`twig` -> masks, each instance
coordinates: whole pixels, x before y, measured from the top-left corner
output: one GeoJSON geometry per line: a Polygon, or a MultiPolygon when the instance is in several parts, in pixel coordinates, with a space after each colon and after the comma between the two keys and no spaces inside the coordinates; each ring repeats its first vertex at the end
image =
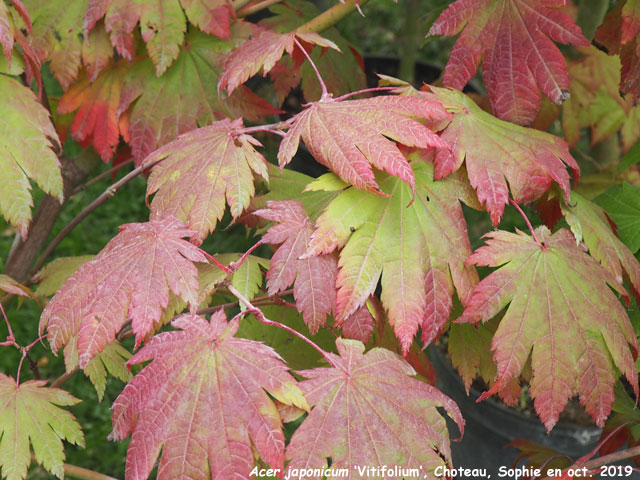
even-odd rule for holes
{"type": "Polygon", "coordinates": [[[80,370],[78,366],[72,370],[68,372],[66,372],[55,380],[50,386],[52,388],[56,388],[63,384],[64,383],[76,373],[80,370]]]}
{"type": "Polygon", "coordinates": [[[134,158],[132,158],[124,162],[105,171],[83,184],[77,187],[72,191],[71,195],[74,195],[86,189],[93,184],[99,181],[110,174],[118,172],[122,168],[134,162],[134,158]]]}
{"type": "Polygon", "coordinates": [[[2,307],[2,303],[0,303],[0,312],[1,312],[7,326],[8,330],[7,342],[12,342],[8,344],[10,345],[14,343],[15,343],[15,337],[13,332],[9,321],[3,306],[2,307]]]}
{"type": "Polygon", "coordinates": [[[115,478],[98,472],[97,472],[81,467],[69,464],[64,464],[63,467],[65,475],[83,480],[119,480],[115,478]]]}
{"type": "Polygon", "coordinates": [[[263,324],[280,328],[296,336],[306,342],[322,355],[322,357],[334,368],[338,369],[342,368],[338,366],[325,351],[312,341],[294,329],[281,323],[270,320],[266,318],[260,309],[256,307],[232,285],[228,285],[228,290],[243,304],[248,308],[242,313],[251,313],[263,324]]]}
{"type": "Polygon", "coordinates": [[[322,91],[322,95],[320,101],[322,101],[330,98],[333,96],[328,91],[325,83],[317,67],[311,58],[309,54],[298,40],[297,38],[293,38],[295,43],[310,63],[317,77],[321,87],[322,91]]]}
{"type": "Polygon", "coordinates": [[[260,11],[269,7],[282,1],[283,0],[264,0],[252,5],[248,5],[242,8],[236,12],[237,18],[243,18],[260,11]]]}
{"type": "MultiPolygon", "coordinates": [[[[570,470],[583,469],[587,471],[591,471],[603,466],[640,455],[640,446],[637,446],[623,450],[620,450],[607,455],[602,456],[586,462],[582,464],[578,462],[574,463],[571,467],[564,469],[563,472],[570,470]]],[[[551,478],[561,478],[557,474],[552,477],[545,477],[541,480],[547,480],[551,478]]]]}
{"type": "Polygon", "coordinates": [[[80,223],[99,206],[115,194],[118,189],[140,174],[146,169],[150,168],[154,165],[163,160],[162,158],[157,160],[137,167],[124,177],[109,187],[98,197],[65,226],[62,230],[52,241],[46,248],[34,266],[31,271],[31,275],[35,274],[44,264],[48,257],[65,237],[80,223]]]}
{"type": "Polygon", "coordinates": [[[510,198],[509,199],[509,203],[511,203],[518,211],[524,219],[528,227],[535,242],[542,248],[544,247],[542,243],[539,240],[528,218],[524,212],[521,208],[515,201],[510,198]]]}
{"type": "Polygon", "coordinates": [[[372,87],[374,88],[369,88],[349,93],[341,96],[334,99],[334,101],[341,101],[350,97],[361,94],[373,92],[384,91],[392,91],[397,89],[397,87],[372,87]]]}
{"type": "Polygon", "coordinates": [[[360,0],[357,4],[355,0],[345,0],[344,3],[338,3],[333,6],[308,22],[299,27],[295,31],[298,33],[304,33],[321,32],[333,26],[334,25],[346,16],[365,4],[369,0],[360,0]]]}
{"type": "Polygon", "coordinates": [[[231,135],[252,134],[250,133],[264,132],[273,133],[284,137],[285,133],[281,131],[290,127],[293,121],[293,118],[283,121],[270,124],[247,127],[241,128],[233,131],[231,135]]]}
{"type": "Polygon", "coordinates": [[[202,253],[218,268],[228,275],[232,272],[232,270],[220,262],[213,256],[207,252],[201,249],[200,248],[201,253],[202,253]]]}
{"type": "Polygon", "coordinates": [[[237,271],[237,270],[248,257],[252,252],[260,246],[264,244],[263,240],[261,238],[259,241],[250,248],[235,262],[231,262],[229,265],[229,270],[233,272],[237,271]]]}

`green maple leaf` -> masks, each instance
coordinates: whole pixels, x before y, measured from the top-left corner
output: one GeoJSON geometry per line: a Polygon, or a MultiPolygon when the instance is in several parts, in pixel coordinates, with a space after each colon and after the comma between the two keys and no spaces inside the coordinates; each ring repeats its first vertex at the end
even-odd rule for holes
{"type": "Polygon", "coordinates": [[[640,189],[627,183],[624,183],[610,188],[601,195],[595,199],[595,203],[603,207],[616,224],[618,228],[617,232],[621,240],[635,253],[640,249],[640,189]]]}
{"type": "Polygon", "coordinates": [[[592,257],[599,261],[603,267],[613,274],[620,284],[623,280],[623,271],[627,275],[633,287],[640,296],[640,265],[629,248],[620,241],[613,231],[604,211],[598,206],[572,191],[570,205],[562,204],[561,207],[566,220],[578,241],[584,241],[592,257]]]}
{"type": "Polygon", "coordinates": [[[624,98],[619,94],[621,62],[618,56],[611,56],[593,47],[581,50],[585,56],[569,65],[570,80],[570,97],[563,105],[563,114],[562,121],[565,137],[569,145],[574,146],[580,138],[580,128],[591,128],[591,144],[597,144],[620,131],[624,151],[628,151],[640,136],[640,107],[634,106],[631,98],[624,98]]]}
{"type": "Polygon", "coordinates": [[[626,312],[613,291],[625,296],[626,292],[615,276],[584,252],[568,229],[562,229],[552,235],[545,226],[535,230],[541,244],[522,232],[514,233],[495,231],[487,234],[487,245],[476,250],[466,263],[481,266],[500,267],[475,286],[463,314],[457,321],[474,323],[491,319],[508,306],[493,338],[494,361],[497,366],[497,375],[491,387],[481,398],[497,392],[519,377],[530,355],[532,368],[530,387],[535,409],[548,431],[552,429],[570,398],[579,393],[581,403],[601,427],[610,413],[614,397],[613,388],[620,371],[632,385],[637,395],[638,383],[634,360],[638,350],[638,342],[626,312]]]}
{"type": "Polygon", "coordinates": [[[41,61],[51,61],[50,69],[65,91],[77,76],[81,64],[82,50],[82,20],[90,0],[24,0],[24,4],[31,17],[33,24],[33,46],[41,61]]]}
{"type": "Polygon", "coordinates": [[[51,148],[60,146],[57,134],[50,120],[48,112],[36,98],[33,92],[15,80],[0,74],[0,171],[0,212],[11,225],[18,229],[23,237],[27,236],[31,213],[32,201],[30,179],[46,192],[62,201],[63,189],[59,160],[51,148]]]}
{"type": "Polygon", "coordinates": [[[204,34],[194,29],[188,34],[177,58],[161,77],[156,77],[153,64],[149,59],[142,60],[132,68],[126,76],[119,111],[124,111],[135,101],[130,113],[130,143],[134,157],[138,163],[154,150],[174,139],[180,134],[208,124],[218,118],[233,118],[241,116],[249,120],[257,120],[263,116],[280,112],[246,87],[240,87],[229,97],[222,99],[218,97],[216,86],[226,56],[236,42],[254,32],[249,26],[243,24],[234,29],[232,41],[223,41],[204,34]]]}
{"type": "Polygon", "coordinates": [[[80,401],[61,389],[45,387],[46,381],[28,381],[18,385],[13,378],[0,373],[0,462],[2,477],[8,480],[26,479],[28,467],[31,463],[30,444],[32,445],[36,461],[58,478],[64,478],[63,463],[65,457],[62,442],[64,440],[84,447],[84,439],[82,431],[75,418],[70,412],[57,407],[74,405],[80,401]]]}
{"type": "Polygon", "coordinates": [[[415,198],[410,186],[396,177],[380,173],[375,177],[384,196],[354,188],[347,188],[333,200],[316,222],[317,228],[312,237],[306,256],[328,253],[340,247],[336,317],[338,325],[361,306],[375,289],[381,276],[383,305],[389,310],[389,319],[406,354],[419,327],[424,341],[428,342],[437,336],[449,317],[454,286],[464,304],[477,278],[475,270],[463,263],[471,252],[460,200],[477,206],[474,194],[463,172],[457,173],[443,181],[433,181],[433,165],[418,153],[411,164],[415,177],[415,198]]]}

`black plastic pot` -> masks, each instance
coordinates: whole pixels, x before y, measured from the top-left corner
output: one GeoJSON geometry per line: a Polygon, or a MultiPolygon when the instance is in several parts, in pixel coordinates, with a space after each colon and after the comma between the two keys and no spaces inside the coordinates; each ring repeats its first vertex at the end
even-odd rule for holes
{"type": "MultiPolygon", "coordinates": [[[[479,403],[475,403],[481,393],[472,389],[468,397],[462,380],[448,361],[436,347],[429,347],[429,354],[438,376],[438,388],[457,403],[466,422],[464,438],[459,442],[452,442],[453,463],[456,467],[473,468],[486,468],[493,478],[497,478],[500,466],[510,467],[519,453],[515,448],[505,446],[517,438],[523,438],[550,447],[575,459],[589,452],[597,445],[601,432],[599,428],[558,423],[548,436],[543,425],[537,418],[532,418],[498,403],[490,398],[479,403]]],[[[451,439],[455,439],[457,430],[454,423],[450,422],[451,439]]]]}

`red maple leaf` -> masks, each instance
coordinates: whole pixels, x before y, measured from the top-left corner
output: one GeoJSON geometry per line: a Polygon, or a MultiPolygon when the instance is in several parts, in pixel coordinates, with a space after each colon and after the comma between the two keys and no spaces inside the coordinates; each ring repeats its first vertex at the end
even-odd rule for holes
{"type": "Polygon", "coordinates": [[[314,227],[300,203],[293,201],[283,201],[279,202],[269,201],[266,209],[253,212],[258,216],[279,223],[270,228],[263,237],[264,242],[281,245],[273,256],[266,277],[269,296],[273,295],[294,284],[294,295],[297,307],[312,334],[317,333],[319,327],[326,323],[326,316],[334,310],[336,299],[335,281],[337,273],[337,259],[335,255],[329,254],[300,259],[305,252],[310,242],[314,227]]]}
{"type": "Polygon", "coordinates": [[[634,102],[640,97],[640,0],[622,0],[609,12],[596,32],[595,41],[605,47],[610,54],[619,54],[622,64],[620,92],[629,94],[634,102]]]}
{"type": "Polygon", "coordinates": [[[271,348],[261,343],[232,336],[238,331],[238,320],[227,323],[224,312],[218,310],[209,321],[196,315],[183,315],[171,323],[181,330],[158,334],[128,361],[128,366],[152,360],[150,364],[131,380],[113,404],[113,439],[122,440],[131,435],[127,458],[126,477],[132,480],[147,479],[161,451],[157,479],[162,480],[189,478],[248,478],[253,465],[254,447],[266,463],[282,472],[284,465],[284,437],[281,419],[275,404],[267,392],[280,403],[309,410],[307,403],[279,355],[271,348]]]}
{"type": "Polygon", "coordinates": [[[230,207],[232,216],[236,219],[248,205],[255,192],[254,174],[268,181],[267,164],[264,158],[254,147],[262,145],[251,136],[238,132],[242,127],[242,119],[233,120],[225,119],[208,126],[187,132],[154,152],[146,158],[146,163],[166,159],[153,168],[148,182],[147,197],[155,193],[151,206],[152,216],[172,215],[188,223],[198,234],[191,240],[200,244],[221,219],[225,210],[225,198],[230,207]]]}
{"type": "Polygon", "coordinates": [[[555,103],[562,103],[568,96],[569,80],[564,57],[552,41],[579,46],[586,46],[590,44],[570,17],[556,8],[566,5],[566,0],[457,0],[444,11],[431,27],[429,35],[459,36],[445,69],[444,85],[461,90],[475,74],[482,58],[483,77],[495,116],[520,124],[528,124],[533,121],[541,102],[540,90],[555,103]]]}
{"type": "Polygon", "coordinates": [[[205,262],[206,258],[196,246],[181,238],[193,236],[195,232],[186,228],[182,222],[170,217],[143,223],[135,223],[123,225],[119,234],[91,261],[84,264],[66,281],[43,311],[40,324],[40,331],[48,330],[47,337],[55,353],[65,344],[65,359],[68,370],[78,365],[82,368],[112,340],[129,317],[132,321],[132,326],[138,346],[161,319],[162,309],[168,306],[170,290],[194,308],[198,303],[198,289],[197,270],[193,262],[205,262]]]}
{"type": "MultiPolygon", "coordinates": [[[[219,80],[218,87],[219,91],[225,90],[229,93],[233,92],[236,88],[261,70],[265,76],[276,64],[285,52],[293,56],[296,42],[303,42],[309,45],[319,45],[326,48],[332,48],[339,51],[338,46],[331,41],[322,37],[316,33],[295,33],[281,34],[268,30],[264,30],[242,44],[228,57],[225,63],[224,70],[219,80]]],[[[295,59],[298,67],[302,60],[296,55],[295,59]]]]}
{"type": "Polygon", "coordinates": [[[128,126],[126,122],[120,123],[123,117],[118,109],[121,98],[122,88],[122,77],[128,69],[124,63],[120,62],[101,71],[97,78],[92,83],[89,77],[85,76],[71,87],[61,98],[57,108],[57,114],[65,114],[78,110],[71,126],[71,133],[74,140],[81,143],[87,144],[91,143],[102,159],[107,162],[113,157],[121,135],[126,139],[128,135],[128,126]]]}
{"type": "Polygon", "coordinates": [[[293,124],[282,141],[278,154],[279,163],[282,168],[289,163],[297,151],[301,139],[318,162],[328,167],[342,179],[358,188],[380,192],[372,166],[398,177],[409,184],[413,191],[415,182],[413,171],[396,143],[421,149],[439,148],[449,151],[449,146],[419,120],[436,123],[451,118],[440,102],[422,97],[379,96],[373,98],[343,101],[328,99],[315,102],[294,117],[293,124]]]}
{"type": "MultiPolygon", "coordinates": [[[[463,432],[464,422],[455,403],[435,388],[410,376],[415,374],[415,370],[395,353],[382,348],[375,348],[364,354],[364,346],[359,341],[338,339],[336,343],[339,355],[329,354],[337,368],[319,368],[297,372],[307,379],[299,385],[313,409],[310,414],[296,430],[286,451],[289,470],[327,468],[327,457],[332,459],[332,468],[345,468],[352,472],[352,478],[368,478],[367,474],[358,474],[357,466],[377,466],[418,468],[429,478],[437,466],[451,466],[451,454],[446,423],[436,408],[442,406],[463,432]]],[[[310,480],[325,478],[317,474],[304,477],[310,480]]]]}

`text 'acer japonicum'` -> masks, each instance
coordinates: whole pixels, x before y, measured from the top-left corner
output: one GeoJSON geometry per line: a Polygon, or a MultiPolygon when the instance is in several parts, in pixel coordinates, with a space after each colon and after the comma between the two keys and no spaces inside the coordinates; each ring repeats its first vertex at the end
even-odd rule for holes
{"type": "MultiPolygon", "coordinates": [[[[323,478],[323,470],[347,471],[350,479],[367,478],[367,467],[416,469],[429,480],[455,459],[444,414],[464,433],[464,412],[438,388],[424,348],[434,343],[446,348],[468,391],[478,376],[486,386],[479,399],[496,396],[509,405],[530,401],[547,432],[553,429],[573,397],[607,433],[629,420],[638,396],[638,347],[640,283],[640,105],[640,0],[598,1],[598,9],[561,0],[452,0],[424,10],[441,12],[420,35],[455,38],[445,67],[435,86],[380,75],[380,86],[368,85],[359,50],[340,33],[338,21],[367,2],[337,2],[321,12],[308,1],[118,0],[0,0],[0,244],[7,247],[0,282],[0,364],[11,370],[0,374],[0,476],[20,480],[39,467],[56,476],[104,476],[72,465],[82,454],[64,447],[66,443],[106,452],[114,445],[96,445],[87,415],[74,405],[87,394],[64,382],[81,369],[112,418],[111,440],[129,442],[126,460],[106,474],[129,479],[251,479],[255,468],[273,469],[275,478],[314,469],[306,478],[323,478]],[[329,170],[316,178],[289,169],[307,155],[329,170]],[[146,194],[118,205],[131,179],[146,183],[146,194]],[[74,228],[88,216],[94,229],[73,246],[74,228]],[[487,94],[461,92],[470,81],[487,94]],[[114,183],[94,198],[97,181],[114,183]],[[27,319],[40,307],[39,328],[27,319]]],[[[612,453],[597,465],[638,454],[630,449],[612,453]]],[[[546,455],[525,440],[517,443],[538,459],[546,455]]],[[[631,426],[624,434],[631,445],[640,442],[631,426]]],[[[407,49],[420,40],[405,38],[407,49]]]]}

